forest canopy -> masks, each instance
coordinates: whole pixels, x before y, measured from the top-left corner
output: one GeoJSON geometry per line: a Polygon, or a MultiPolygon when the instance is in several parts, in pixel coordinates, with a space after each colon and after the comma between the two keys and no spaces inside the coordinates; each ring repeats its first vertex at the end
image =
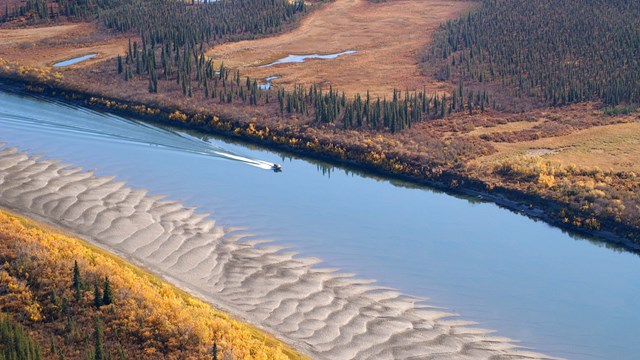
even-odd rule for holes
{"type": "Polygon", "coordinates": [[[443,77],[459,76],[461,80],[481,82],[488,81],[499,81],[514,89],[514,96],[532,96],[543,98],[553,105],[559,105],[584,101],[601,100],[610,105],[640,103],[640,2],[633,0],[483,0],[478,10],[456,20],[443,25],[428,56],[423,58],[424,62],[434,61],[440,64],[439,72],[443,77]]]}

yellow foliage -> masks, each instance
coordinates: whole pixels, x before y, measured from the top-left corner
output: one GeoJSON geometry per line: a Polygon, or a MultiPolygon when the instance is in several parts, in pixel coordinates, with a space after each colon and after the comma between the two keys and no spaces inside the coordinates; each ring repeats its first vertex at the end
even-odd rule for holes
{"type": "Polygon", "coordinates": [[[584,225],[586,227],[595,230],[599,230],[600,228],[600,224],[598,220],[594,218],[589,218],[585,220],[584,225]]]}
{"type": "Polygon", "coordinates": [[[539,183],[549,187],[555,184],[554,176],[563,176],[567,173],[560,163],[543,160],[542,158],[536,157],[521,156],[516,158],[506,160],[500,163],[495,169],[496,172],[501,175],[515,178],[537,180],[539,183]]]}
{"type": "MultiPolygon", "coordinates": [[[[281,342],[212,308],[207,304],[149,274],[117,257],[77,239],[62,235],[24,218],[0,211],[0,256],[6,257],[7,249],[13,246],[37,261],[37,278],[68,289],[73,260],[77,261],[84,273],[101,278],[108,276],[114,290],[115,305],[110,305],[111,322],[104,325],[127,330],[140,340],[146,355],[152,358],[157,358],[168,349],[177,351],[184,355],[185,348],[192,354],[188,358],[204,358],[215,341],[222,352],[231,350],[235,359],[303,359],[301,355],[283,346],[281,342]]],[[[0,270],[0,286],[8,290],[8,295],[0,293],[0,309],[21,314],[31,321],[42,321],[42,308],[24,282],[16,277],[28,279],[30,269],[16,270],[13,276],[4,270],[0,270]]],[[[10,258],[3,268],[15,267],[10,258]]]]}
{"type": "Polygon", "coordinates": [[[11,75],[17,75],[21,77],[42,82],[59,81],[63,79],[63,75],[58,72],[52,72],[52,70],[48,68],[26,66],[11,62],[0,58],[0,73],[11,75]]]}
{"type": "Polygon", "coordinates": [[[186,114],[183,113],[178,110],[175,111],[169,115],[169,119],[182,122],[186,122],[187,118],[186,114]]]}
{"type": "Polygon", "coordinates": [[[555,184],[555,179],[554,175],[540,174],[538,178],[538,183],[548,188],[550,188],[554,186],[555,184]]]}
{"type": "Polygon", "coordinates": [[[41,307],[34,298],[33,294],[25,283],[13,277],[7,272],[4,270],[0,270],[0,288],[5,287],[6,294],[0,297],[0,309],[6,312],[12,312],[17,313],[25,317],[29,320],[35,322],[42,320],[41,307]]]}

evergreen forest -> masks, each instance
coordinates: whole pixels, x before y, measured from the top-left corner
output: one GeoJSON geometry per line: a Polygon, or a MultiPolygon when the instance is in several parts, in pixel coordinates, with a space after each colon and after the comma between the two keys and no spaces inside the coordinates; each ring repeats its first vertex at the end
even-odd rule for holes
{"type": "Polygon", "coordinates": [[[421,60],[439,64],[438,75],[444,79],[458,79],[458,81],[499,82],[512,89],[512,97],[532,96],[546,100],[550,105],[561,105],[585,101],[600,100],[609,105],[640,103],[640,2],[632,0],[483,0],[477,11],[443,25],[427,55],[421,60]]]}

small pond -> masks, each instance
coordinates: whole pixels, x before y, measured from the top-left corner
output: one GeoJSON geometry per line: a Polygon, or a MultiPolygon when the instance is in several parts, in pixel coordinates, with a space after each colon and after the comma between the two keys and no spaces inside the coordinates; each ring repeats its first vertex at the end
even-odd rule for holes
{"type": "Polygon", "coordinates": [[[261,90],[268,90],[271,88],[272,82],[272,81],[276,79],[281,78],[281,76],[271,76],[264,79],[265,80],[265,84],[262,84],[258,85],[261,90]]]}
{"type": "Polygon", "coordinates": [[[354,50],[349,50],[343,52],[331,54],[322,55],[318,54],[306,55],[288,55],[288,56],[271,63],[265,65],[257,66],[260,68],[273,66],[281,64],[290,63],[302,63],[310,59],[322,59],[320,60],[334,59],[340,56],[354,54],[358,52],[354,50]]]}
{"type": "Polygon", "coordinates": [[[90,54],[70,59],[56,63],[52,66],[56,67],[63,67],[73,65],[83,61],[87,60],[96,56],[98,54],[92,53],[94,54],[90,54]]]}

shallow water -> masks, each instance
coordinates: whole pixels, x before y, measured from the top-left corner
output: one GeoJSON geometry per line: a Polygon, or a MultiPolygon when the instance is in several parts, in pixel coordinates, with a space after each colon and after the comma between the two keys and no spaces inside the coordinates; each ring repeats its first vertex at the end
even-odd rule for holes
{"type": "Polygon", "coordinates": [[[445,307],[498,332],[542,352],[573,359],[635,359],[640,350],[636,337],[640,330],[640,312],[636,309],[640,296],[640,259],[634,254],[616,251],[473,198],[461,198],[405,183],[377,178],[320,162],[288,157],[278,153],[197,133],[156,126],[55,102],[0,92],[0,141],[30,152],[97,170],[97,175],[114,175],[134,186],[150,189],[211,213],[219,223],[232,227],[243,227],[256,237],[294,246],[302,254],[322,258],[327,265],[370,278],[413,295],[429,297],[429,303],[445,307]],[[284,172],[275,173],[267,169],[275,162],[284,164],[284,172]]]}
{"type": "Polygon", "coordinates": [[[265,84],[260,84],[259,87],[261,90],[265,90],[265,91],[270,89],[272,85],[272,82],[273,80],[281,78],[281,76],[271,76],[264,79],[265,80],[265,84]]]}
{"type": "Polygon", "coordinates": [[[71,59],[56,63],[52,66],[57,67],[63,67],[73,65],[83,61],[87,60],[96,56],[98,54],[89,54],[83,56],[71,59]]]}
{"type": "Polygon", "coordinates": [[[321,54],[303,55],[289,55],[286,57],[265,65],[258,66],[258,68],[268,67],[288,63],[302,63],[310,59],[319,59],[323,60],[334,59],[340,56],[354,54],[358,52],[354,50],[349,50],[342,52],[333,54],[319,55],[321,54]]]}

